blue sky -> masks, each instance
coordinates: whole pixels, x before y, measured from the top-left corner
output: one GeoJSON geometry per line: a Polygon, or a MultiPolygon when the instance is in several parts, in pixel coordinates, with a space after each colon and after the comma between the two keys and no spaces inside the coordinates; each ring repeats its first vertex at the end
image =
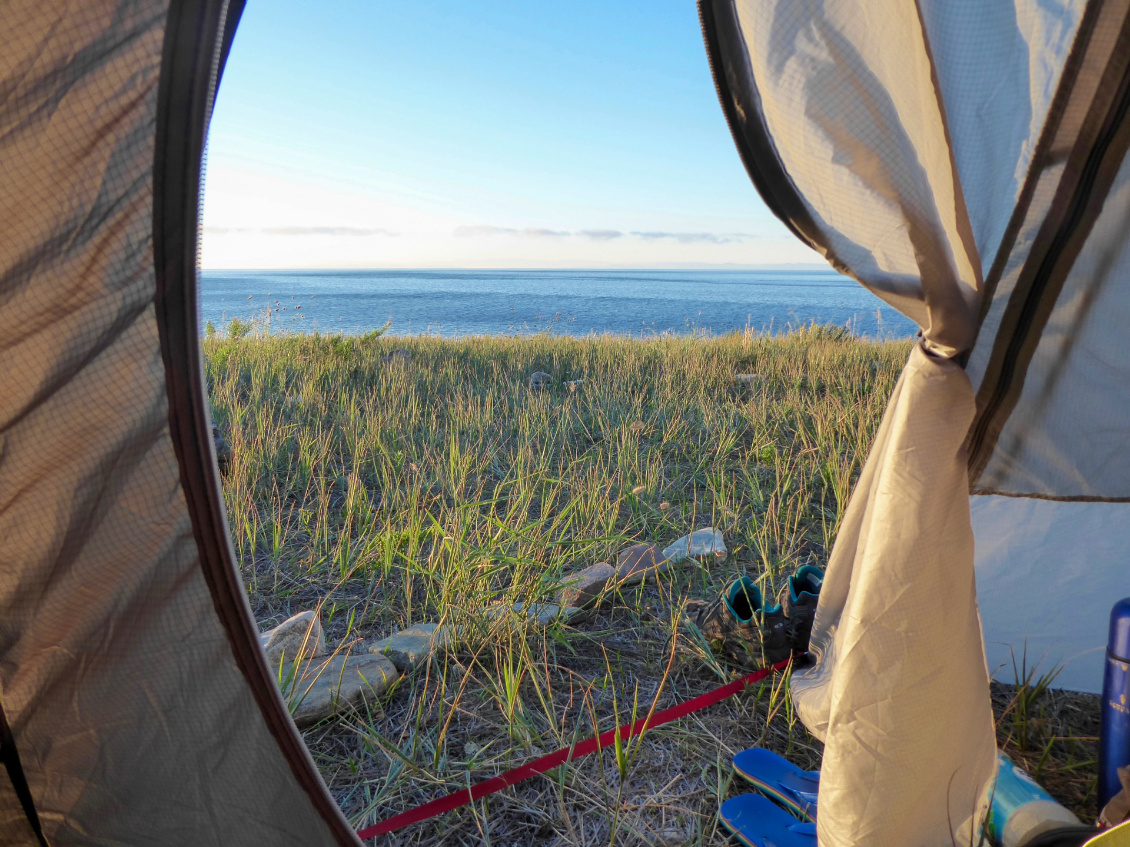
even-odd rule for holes
{"type": "Polygon", "coordinates": [[[693,0],[526,2],[437,2],[249,0],[218,97],[209,137],[203,263],[208,268],[449,267],[658,267],[676,265],[752,265],[818,261],[764,207],[740,163],[713,89],[693,0]]]}

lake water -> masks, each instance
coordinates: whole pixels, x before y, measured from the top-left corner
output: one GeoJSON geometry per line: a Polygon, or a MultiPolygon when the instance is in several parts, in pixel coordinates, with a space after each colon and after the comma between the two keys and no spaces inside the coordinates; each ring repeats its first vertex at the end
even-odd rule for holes
{"type": "Polygon", "coordinates": [[[221,327],[234,317],[269,321],[272,331],[359,333],[391,323],[391,333],[402,335],[428,333],[451,337],[481,334],[529,334],[545,332],[574,335],[611,333],[634,336],[667,333],[721,334],[749,327],[757,331],[779,332],[814,322],[849,327],[855,335],[886,338],[912,337],[916,326],[852,281],[829,270],[781,271],[619,270],[498,270],[378,271],[203,271],[201,319],[221,327]]]}

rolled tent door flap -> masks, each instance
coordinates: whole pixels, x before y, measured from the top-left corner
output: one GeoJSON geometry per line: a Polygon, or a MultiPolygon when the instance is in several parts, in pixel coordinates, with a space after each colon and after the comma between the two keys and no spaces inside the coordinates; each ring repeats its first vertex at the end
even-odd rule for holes
{"type": "Polygon", "coordinates": [[[318,775],[266,669],[230,548],[212,455],[200,431],[207,420],[197,336],[195,256],[201,149],[222,52],[242,3],[97,0],[78,4],[17,4],[5,11],[5,46],[0,63],[0,324],[0,699],[16,757],[6,757],[0,781],[0,842],[28,843],[71,844],[215,844],[321,845],[358,843],[318,775]],[[31,804],[21,802],[19,782],[26,783],[31,804]]]}
{"type": "MultiPolygon", "coordinates": [[[[1007,477],[1009,497],[1069,498],[1098,487],[1125,499],[1122,463],[1130,462],[1130,403],[1121,403],[1130,369],[1116,330],[1124,237],[1129,198],[1119,189],[1130,93],[1126,2],[1020,2],[699,0],[700,15],[719,97],[747,171],[770,207],[804,241],[922,328],[921,337],[900,380],[839,530],[813,631],[814,666],[793,676],[793,693],[801,718],[826,743],[818,821],[821,845],[966,844],[983,817],[995,746],[974,566],[994,588],[989,642],[1052,628],[1039,582],[1005,590],[1021,536],[1034,534],[1032,508],[996,508],[1004,523],[985,519],[992,509],[970,508],[970,496],[1007,477]],[[1099,415],[1071,415],[1070,402],[1081,399],[1099,415]],[[1109,311],[1093,307],[1105,295],[1109,311]]],[[[1046,553],[1030,569],[1059,587],[1080,591],[1079,575],[1094,563],[1055,568],[1046,553]]],[[[1109,587],[1082,590],[1092,606],[1109,596],[1109,587]]]]}

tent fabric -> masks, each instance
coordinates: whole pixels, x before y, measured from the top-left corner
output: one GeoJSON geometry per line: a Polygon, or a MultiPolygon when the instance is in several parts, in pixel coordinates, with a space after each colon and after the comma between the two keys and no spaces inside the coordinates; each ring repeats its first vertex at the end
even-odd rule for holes
{"type": "Polygon", "coordinates": [[[975,492],[1076,500],[1130,500],[1130,451],[1126,451],[1130,430],[1126,417],[1130,404],[1130,359],[1122,336],[1130,321],[1130,180],[1130,162],[1124,160],[1111,191],[1063,287],[1034,349],[1016,405],[997,437],[993,453],[975,483],[975,492]]]}
{"type": "Polygon", "coordinates": [[[1130,514],[1122,503],[1064,501],[986,495],[971,498],[971,514],[976,546],[975,560],[979,607],[985,626],[985,649],[990,672],[1001,682],[1012,683],[1034,668],[1037,676],[1059,670],[1052,687],[1098,693],[1101,689],[1111,604],[1120,597],[1130,595],[1126,566],[1126,551],[1130,549],[1130,514]]]}
{"type": "MultiPolygon", "coordinates": [[[[922,327],[922,337],[904,372],[841,527],[813,632],[815,666],[793,677],[798,712],[827,743],[819,812],[821,844],[946,845],[972,837],[980,821],[994,752],[977,596],[994,650],[1049,629],[1047,595],[1097,618],[1104,600],[1130,592],[1107,522],[1126,499],[1127,359],[1120,337],[1130,193],[1124,160],[1130,141],[1130,0],[699,0],[707,48],[723,109],[749,174],[771,208],[797,236],[922,327]]],[[[0,715],[0,844],[358,844],[307,754],[267,669],[231,550],[211,445],[197,331],[195,262],[203,134],[242,0],[88,0],[9,5],[0,68],[0,440],[0,715]]],[[[1095,635],[1091,626],[1062,627],[1055,651],[1085,652],[1095,635]]]]}
{"type": "Polygon", "coordinates": [[[1130,588],[1119,557],[1092,558],[1079,527],[1097,528],[1113,504],[1083,504],[1102,511],[1055,510],[1056,527],[1080,546],[1034,545],[1049,510],[1012,497],[1092,500],[1123,499],[1130,419],[1120,327],[1127,209],[1121,169],[1130,137],[1130,4],[1122,0],[1083,0],[1054,4],[1025,0],[805,0],[699,0],[700,16],[722,107],[751,178],[773,211],[806,243],[922,327],[922,339],[907,366],[840,527],[813,630],[814,667],[793,676],[793,693],[801,719],[826,743],[818,821],[820,844],[964,844],[977,827],[992,767],[993,740],[973,572],[988,586],[987,638],[998,670],[1003,647],[1021,654],[1028,635],[1045,634],[1052,662],[1102,647],[1094,626],[1069,624],[1061,634],[1047,611],[1055,596],[1066,614],[1103,619],[1102,605],[1130,588]],[[995,496],[971,510],[971,494],[995,496]]]}
{"type": "Polygon", "coordinates": [[[958,365],[916,347],[897,385],[839,531],[823,587],[810,647],[817,665],[793,675],[792,692],[801,720],[825,742],[817,820],[820,845],[879,845],[949,843],[951,827],[957,844],[969,844],[987,807],[987,784],[995,772],[995,740],[973,570],[973,536],[969,513],[964,435],[974,415],[974,396],[966,374],[958,365]]]}
{"type": "MultiPolygon", "coordinates": [[[[1130,136],[1126,119],[1130,96],[1130,24],[1126,2],[1092,2],[1078,34],[1070,64],[1076,73],[1065,77],[1034,156],[1011,229],[1015,238],[1005,238],[987,283],[992,300],[967,369],[978,391],[978,420],[971,432],[971,478],[975,491],[989,490],[981,481],[988,462],[1001,459],[998,436],[1007,422],[1022,419],[1013,413],[1022,393],[1030,394],[1033,386],[1026,381],[1034,352],[1051,317],[1070,307],[1070,299],[1060,296],[1073,287],[1069,280],[1093,289],[1098,282],[1084,273],[1116,259],[1109,251],[1119,245],[1101,237],[1090,237],[1123,162],[1130,136]],[[1076,263],[1082,252],[1089,253],[1089,262],[1076,263]]],[[[1056,492],[1022,490],[1016,493],[1047,495],[1056,492]]]]}
{"type": "MultiPolygon", "coordinates": [[[[85,2],[18,4],[5,11],[6,49],[0,56],[0,240],[5,246],[0,262],[0,551],[0,700],[44,836],[52,844],[358,844],[320,779],[288,716],[256,644],[248,645],[254,627],[222,523],[200,508],[200,487],[220,491],[207,440],[190,440],[206,415],[196,338],[194,261],[200,155],[226,6],[218,2],[85,2]]],[[[0,781],[0,843],[37,844],[9,771],[0,781]]]]}

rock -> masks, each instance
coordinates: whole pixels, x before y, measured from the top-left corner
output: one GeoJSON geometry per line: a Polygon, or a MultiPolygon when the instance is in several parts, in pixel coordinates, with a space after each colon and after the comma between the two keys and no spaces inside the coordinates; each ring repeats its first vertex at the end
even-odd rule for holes
{"type": "Polygon", "coordinates": [[[544,626],[559,619],[566,622],[572,618],[581,610],[577,608],[548,603],[532,604],[527,605],[519,602],[513,607],[516,612],[523,613],[537,624],[544,626]]]}
{"type": "Polygon", "coordinates": [[[694,531],[673,543],[663,551],[664,558],[673,564],[689,558],[696,558],[712,554],[719,559],[724,559],[728,554],[722,533],[711,527],[694,531]]]}
{"type": "Polygon", "coordinates": [[[742,387],[749,388],[755,388],[761,383],[762,379],[761,375],[757,374],[736,374],[735,379],[742,387]]]}
{"type": "Polygon", "coordinates": [[[562,577],[562,587],[557,593],[558,604],[567,607],[585,608],[593,604],[603,592],[609,582],[616,574],[616,569],[603,561],[562,577]]]}
{"type": "Polygon", "coordinates": [[[292,616],[276,627],[260,634],[260,641],[267,657],[267,662],[272,672],[276,671],[282,662],[292,662],[301,654],[302,659],[326,655],[327,648],[319,616],[313,611],[306,611],[292,616]]]}
{"type": "Polygon", "coordinates": [[[643,582],[646,578],[667,571],[668,565],[664,552],[656,545],[640,543],[631,546],[620,552],[617,558],[616,576],[618,584],[622,587],[632,586],[643,582]]]}
{"type": "Polygon", "coordinates": [[[386,656],[399,671],[405,672],[421,665],[438,649],[444,649],[450,642],[450,632],[435,623],[425,623],[416,625],[388,637],[368,644],[366,649],[369,653],[386,656]]]}
{"type": "Polygon", "coordinates": [[[552,378],[550,374],[538,371],[532,374],[529,379],[529,387],[534,390],[543,390],[549,388],[551,384],[552,378]]]}
{"type": "Polygon", "coordinates": [[[380,360],[382,364],[390,365],[399,364],[407,364],[410,360],[411,356],[409,351],[405,349],[396,349],[386,355],[381,356],[380,360]]]}
{"type": "Polygon", "coordinates": [[[231,452],[231,447],[229,443],[223,436],[219,428],[213,420],[212,425],[212,432],[217,460],[217,464],[221,474],[226,474],[230,466],[231,452]]]}
{"type": "Polygon", "coordinates": [[[586,617],[585,610],[574,607],[563,607],[558,604],[541,603],[527,604],[521,602],[511,605],[504,603],[494,603],[486,609],[486,613],[492,620],[508,614],[524,615],[536,624],[545,626],[554,621],[559,620],[566,622],[573,620],[582,620],[586,617]]]}
{"type": "MultiPolygon", "coordinates": [[[[385,656],[363,653],[355,655],[340,654],[326,659],[300,663],[299,677],[288,686],[287,699],[291,706],[292,717],[300,728],[312,725],[368,701],[376,701],[399,677],[399,672],[385,656]]],[[[284,679],[288,679],[291,668],[284,669],[284,679]]]]}
{"type": "Polygon", "coordinates": [[[631,423],[628,428],[630,432],[634,433],[638,433],[643,431],[647,428],[644,422],[638,420],[631,423]]]}

